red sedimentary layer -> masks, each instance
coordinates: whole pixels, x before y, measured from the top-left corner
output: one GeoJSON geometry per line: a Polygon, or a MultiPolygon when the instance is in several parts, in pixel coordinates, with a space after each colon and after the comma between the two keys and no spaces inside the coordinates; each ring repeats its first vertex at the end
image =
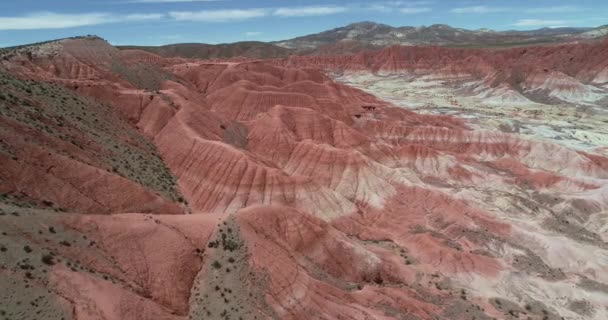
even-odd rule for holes
{"type": "MultiPolygon", "coordinates": [[[[182,213],[184,208],[127,179],[100,169],[95,163],[86,164],[21,143],[23,157],[47,165],[43,168],[3,158],[2,190],[51,195],[56,202],[76,213],[110,212],[118,215],[100,216],[61,216],[66,228],[87,235],[102,247],[94,253],[72,249],[60,254],[81,259],[88,267],[118,280],[113,282],[71,271],[61,263],[52,269],[50,286],[73,307],[76,318],[99,319],[184,319],[195,302],[191,289],[214,274],[211,263],[222,249],[206,246],[219,220],[231,215],[245,254],[243,263],[262,284],[244,281],[247,286],[256,286],[266,310],[262,314],[283,319],[396,318],[411,316],[427,319],[440,315],[450,319],[448,311],[460,301],[458,290],[441,290],[436,278],[474,274],[491,279],[514,268],[500,256],[484,253],[490,240],[500,243],[515,241],[511,226],[497,214],[443,187],[491,184],[506,188],[517,186],[531,192],[552,188],[560,192],[594,190],[600,188],[582,177],[608,178],[607,160],[600,156],[577,152],[549,143],[523,139],[515,135],[470,130],[463,121],[447,116],[420,115],[393,106],[361,91],[336,83],[316,69],[391,71],[400,70],[435,70],[452,74],[480,72],[487,75],[526,66],[534,70],[546,67],[581,78],[593,78],[598,62],[593,50],[604,50],[605,44],[491,51],[436,48],[393,48],[347,57],[294,57],[277,62],[205,62],[167,59],[135,51],[118,51],[99,40],[66,40],[55,54],[29,57],[17,56],[1,63],[18,76],[59,83],[113,106],[127,121],[154,142],[194,215],[170,215],[118,214],[127,212],[182,213]],[[140,62],[167,76],[156,90],[141,90],[133,79],[117,72],[113,65],[127,65],[140,62]],[[44,184],[35,178],[40,175],[45,175],[44,184]]],[[[24,130],[3,120],[2,138],[13,141],[24,130]]],[[[607,205],[598,197],[582,200],[607,205]]],[[[484,300],[477,303],[498,312],[484,300]]]]}

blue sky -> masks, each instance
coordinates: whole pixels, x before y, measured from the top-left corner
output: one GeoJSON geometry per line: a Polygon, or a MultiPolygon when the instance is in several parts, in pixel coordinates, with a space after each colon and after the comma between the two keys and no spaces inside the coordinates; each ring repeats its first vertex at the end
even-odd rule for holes
{"type": "Polygon", "coordinates": [[[608,24],[608,0],[551,0],[485,0],[430,0],[378,1],[260,0],[49,0],[6,0],[0,2],[0,47],[15,45],[86,34],[99,35],[114,44],[160,45],[169,43],[190,42],[220,43],[248,40],[273,41],[318,32],[355,22],[367,20],[398,26],[419,26],[440,23],[469,29],[488,28],[497,30],[524,29],[535,29],[545,27],[572,26],[577,27],[608,24]]]}

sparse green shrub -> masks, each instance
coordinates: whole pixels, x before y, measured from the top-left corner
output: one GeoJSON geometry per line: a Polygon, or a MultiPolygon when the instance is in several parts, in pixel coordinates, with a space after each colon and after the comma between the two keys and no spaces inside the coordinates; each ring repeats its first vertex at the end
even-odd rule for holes
{"type": "Polygon", "coordinates": [[[229,239],[222,239],[222,243],[224,250],[231,251],[231,252],[239,248],[239,243],[233,240],[228,238],[229,239]]]}
{"type": "Polygon", "coordinates": [[[55,263],[53,256],[49,254],[44,254],[46,255],[43,255],[41,260],[44,264],[49,265],[54,265],[55,263]]]}

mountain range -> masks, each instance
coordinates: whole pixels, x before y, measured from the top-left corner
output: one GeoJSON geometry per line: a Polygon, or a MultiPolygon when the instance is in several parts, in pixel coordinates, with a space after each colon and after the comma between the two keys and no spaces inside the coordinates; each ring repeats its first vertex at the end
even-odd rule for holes
{"type": "Polygon", "coordinates": [[[186,43],[161,46],[119,46],[124,49],[139,49],[154,53],[164,57],[176,57],[205,59],[241,57],[252,58],[278,58],[296,54],[321,55],[344,54],[350,54],[366,50],[373,50],[395,45],[407,46],[420,45],[432,45],[456,47],[508,47],[530,45],[538,45],[591,40],[608,35],[608,26],[602,26],[594,28],[544,28],[535,30],[519,31],[495,31],[487,29],[471,30],[456,28],[442,24],[418,27],[393,27],[389,25],[372,22],[359,22],[342,27],[314,34],[269,43],[253,41],[211,45],[207,44],[186,43]]]}
{"type": "Polygon", "coordinates": [[[374,46],[381,47],[396,45],[431,45],[454,46],[509,46],[527,44],[556,42],[593,37],[593,30],[608,30],[606,26],[595,29],[587,28],[548,28],[526,31],[495,31],[487,29],[471,30],[456,28],[442,24],[437,24],[429,26],[415,27],[408,26],[402,27],[393,27],[388,25],[371,22],[359,22],[342,27],[319,33],[282,41],[274,42],[279,46],[299,50],[313,49],[343,41],[355,41],[374,46]]]}

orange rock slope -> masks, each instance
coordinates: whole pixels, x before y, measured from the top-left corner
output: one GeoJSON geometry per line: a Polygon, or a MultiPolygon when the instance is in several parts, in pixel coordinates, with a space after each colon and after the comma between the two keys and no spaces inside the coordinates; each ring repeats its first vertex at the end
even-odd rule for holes
{"type": "Polygon", "coordinates": [[[21,49],[2,58],[6,86],[13,94],[2,102],[0,140],[2,207],[0,267],[3,286],[1,315],[11,319],[43,317],[49,319],[379,319],[606,319],[608,298],[606,213],[608,209],[608,158],[504,133],[471,130],[463,120],[445,116],[418,115],[332,80],[317,68],[331,67],[315,63],[315,69],[302,68],[294,61],[211,62],[162,58],[135,50],[119,51],[96,37],[58,41],[21,49]],[[177,182],[175,190],[161,167],[148,170],[157,152],[177,182]],[[17,82],[40,83],[49,88],[28,96],[17,82]],[[66,99],[48,101],[51,90],[65,90],[66,99]],[[71,95],[86,102],[70,104],[71,95]],[[35,113],[46,117],[32,122],[35,113]],[[51,119],[70,118],[62,124],[51,119]]]}

